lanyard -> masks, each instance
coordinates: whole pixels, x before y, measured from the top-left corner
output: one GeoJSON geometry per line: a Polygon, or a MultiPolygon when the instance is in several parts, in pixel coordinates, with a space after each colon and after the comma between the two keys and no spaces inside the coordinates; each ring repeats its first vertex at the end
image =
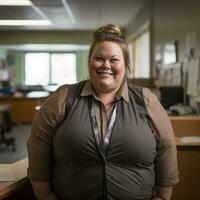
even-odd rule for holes
{"type": "Polygon", "coordinates": [[[94,108],[94,107],[93,105],[91,111],[92,125],[94,132],[97,143],[98,146],[102,148],[101,149],[105,152],[103,153],[107,152],[109,143],[113,128],[116,118],[117,104],[115,104],[113,109],[111,115],[109,122],[108,127],[106,131],[105,137],[103,140],[103,137],[101,142],[100,139],[100,134],[98,130],[98,127],[96,115],[94,108]]]}

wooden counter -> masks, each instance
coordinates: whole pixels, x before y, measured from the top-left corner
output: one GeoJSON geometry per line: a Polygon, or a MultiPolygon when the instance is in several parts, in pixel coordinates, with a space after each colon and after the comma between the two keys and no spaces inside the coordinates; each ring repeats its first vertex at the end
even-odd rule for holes
{"type": "Polygon", "coordinates": [[[195,135],[199,135],[200,137],[200,117],[199,115],[197,116],[184,116],[170,117],[170,120],[172,124],[174,131],[176,137],[188,136],[195,135]]]}
{"type": "Polygon", "coordinates": [[[181,139],[196,136],[200,137],[200,116],[180,116],[178,117],[170,117],[171,122],[174,130],[175,138],[176,136],[177,153],[178,163],[180,175],[180,182],[175,186],[173,194],[171,200],[199,200],[200,198],[200,142],[182,142],[183,140],[181,139]]]}
{"type": "Polygon", "coordinates": [[[35,108],[40,105],[45,101],[48,96],[47,94],[45,95],[39,95],[41,96],[35,95],[36,96],[32,95],[23,97],[2,96],[0,96],[0,104],[9,105],[10,105],[11,116],[14,122],[22,122],[31,123],[33,119],[36,112],[37,112],[35,108]]]}

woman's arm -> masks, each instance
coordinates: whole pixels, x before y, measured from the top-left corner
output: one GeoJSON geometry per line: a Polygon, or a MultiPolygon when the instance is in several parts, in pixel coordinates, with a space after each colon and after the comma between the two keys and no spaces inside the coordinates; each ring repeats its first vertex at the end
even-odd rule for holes
{"type": "Polygon", "coordinates": [[[58,199],[52,191],[50,185],[51,184],[47,181],[31,181],[32,186],[34,191],[34,193],[36,197],[36,199],[41,200],[58,200],[58,199]]]}
{"type": "Polygon", "coordinates": [[[49,97],[41,107],[41,108],[36,115],[33,121],[31,130],[31,134],[27,142],[28,158],[29,164],[27,174],[28,172],[28,177],[32,184],[34,192],[37,198],[43,200],[53,200],[57,199],[51,191],[51,185],[49,181],[51,178],[52,154],[52,142],[53,136],[59,123],[61,123],[65,115],[65,111],[67,92],[68,88],[66,86],[62,86],[49,97]]]}
{"type": "Polygon", "coordinates": [[[155,167],[156,183],[157,187],[155,196],[153,200],[170,200],[172,194],[173,186],[178,183],[179,179],[179,175],[177,161],[177,151],[174,136],[172,125],[166,112],[156,97],[156,96],[151,93],[148,89],[144,89],[143,92],[144,97],[147,110],[153,126],[153,130],[158,141],[157,145],[158,149],[158,156],[155,163],[155,167]]]}
{"type": "Polygon", "coordinates": [[[172,194],[173,188],[173,186],[158,186],[156,189],[156,194],[154,198],[152,199],[155,200],[170,200],[172,194]]]}

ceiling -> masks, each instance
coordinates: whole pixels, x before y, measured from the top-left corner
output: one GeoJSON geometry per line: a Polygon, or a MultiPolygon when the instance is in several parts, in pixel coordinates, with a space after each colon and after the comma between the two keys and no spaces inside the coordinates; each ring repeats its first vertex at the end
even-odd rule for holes
{"type": "Polygon", "coordinates": [[[143,0],[78,0],[30,0],[34,4],[31,6],[0,6],[0,20],[12,20],[38,20],[49,19],[52,24],[48,26],[0,26],[0,30],[93,30],[98,27],[110,23],[114,23],[119,25],[123,28],[127,26],[141,5],[143,0]]]}

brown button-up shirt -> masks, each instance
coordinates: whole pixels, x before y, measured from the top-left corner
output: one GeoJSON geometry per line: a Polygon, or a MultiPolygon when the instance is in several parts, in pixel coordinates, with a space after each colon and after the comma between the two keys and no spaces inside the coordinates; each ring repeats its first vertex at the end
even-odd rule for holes
{"type": "MultiPolygon", "coordinates": [[[[50,168],[51,164],[50,157],[50,146],[52,142],[52,137],[58,125],[63,119],[65,115],[66,101],[68,93],[68,86],[61,86],[58,90],[54,92],[42,106],[40,110],[37,114],[33,122],[31,135],[28,141],[29,162],[28,175],[31,180],[42,181],[50,180],[50,168]]],[[[178,181],[178,172],[176,154],[176,149],[173,131],[171,124],[167,115],[163,108],[160,104],[155,95],[150,92],[147,88],[143,88],[143,95],[147,110],[151,120],[152,129],[154,130],[154,134],[158,141],[158,151],[159,155],[155,170],[156,170],[156,185],[175,185],[178,181]]],[[[129,104],[129,98],[127,82],[125,81],[116,95],[115,99],[107,107],[102,103],[100,99],[96,96],[90,81],[87,81],[82,90],[81,96],[86,96],[93,95],[92,105],[96,113],[98,127],[99,133],[104,133],[101,135],[105,136],[112,109],[114,102],[122,98],[129,104]]]]}

